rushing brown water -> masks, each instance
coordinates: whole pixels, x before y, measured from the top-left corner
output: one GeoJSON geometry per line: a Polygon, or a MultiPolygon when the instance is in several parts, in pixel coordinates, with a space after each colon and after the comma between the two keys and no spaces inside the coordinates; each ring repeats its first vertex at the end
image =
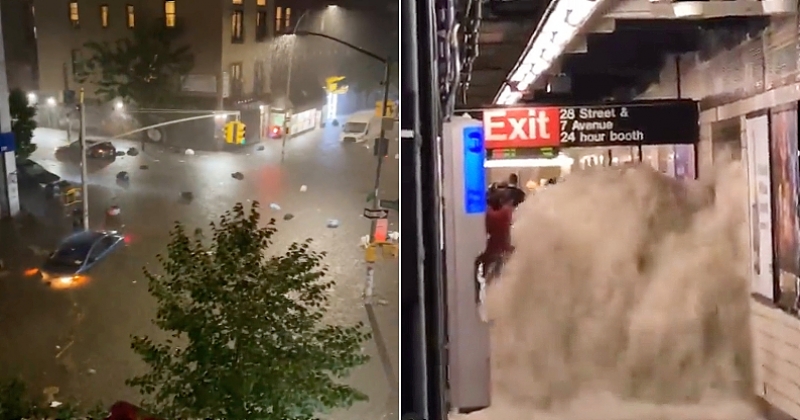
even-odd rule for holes
{"type": "Polygon", "coordinates": [[[758,418],[751,404],[753,386],[749,318],[748,246],[746,216],[746,179],[735,165],[720,168],[712,180],[680,182],[642,166],[598,168],[572,174],[566,181],[532,196],[518,210],[514,234],[516,250],[498,284],[488,291],[488,312],[492,322],[492,408],[465,416],[471,420],[489,419],[634,420],[750,420],[758,418]]]}

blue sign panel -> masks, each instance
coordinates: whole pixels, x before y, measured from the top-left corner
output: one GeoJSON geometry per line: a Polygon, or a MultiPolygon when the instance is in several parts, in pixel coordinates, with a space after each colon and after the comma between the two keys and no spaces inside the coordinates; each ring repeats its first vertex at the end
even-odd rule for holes
{"type": "Polygon", "coordinates": [[[480,126],[472,126],[463,128],[463,170],[465,210],[466,214],[478,214],[485,213],[487,205],[486,189],[485,160],[485,149],[483,128],[480,126]]]}
{"type": "Polygon", "coordinates": [[[7,133],[0,133],[0,152],[14,152],[16,144],[15,143],[15,138],[13,132],[7,133]]]}

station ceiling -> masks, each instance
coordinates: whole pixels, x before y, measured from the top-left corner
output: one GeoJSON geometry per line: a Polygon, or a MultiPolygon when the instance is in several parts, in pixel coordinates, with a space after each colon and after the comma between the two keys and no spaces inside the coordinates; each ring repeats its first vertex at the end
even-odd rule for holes
{"type": "MultiPolygon", "coordinates": [[[[548,93],[540,82],[537,86],[541,89],[528,92],[523,102],[594,103],[610,100],[629,100],[645,90],[650,84],[658,81],[660,71],[675,54],[697,51],[703,52],[733,47],[746,38],[759,32],[768,24],[768,17],[729,17],[705,20],[649,19],[615,19],[613,23],[614,30],[606,33],[585,33],[587,48],[581,53],[564,54],[561,59],[560,74],[568,76],[572,87],[568,93],[548,93]]],[[[547,5],[549,0],[533,0],[537,7],[536,12],[518,19],[498,18],[486,20],[481,24],[480,43],[480,54],[473,69],[472,82],[461,107],[472,108],[491,104],[500,87],[523,52],[547,5]]]]}

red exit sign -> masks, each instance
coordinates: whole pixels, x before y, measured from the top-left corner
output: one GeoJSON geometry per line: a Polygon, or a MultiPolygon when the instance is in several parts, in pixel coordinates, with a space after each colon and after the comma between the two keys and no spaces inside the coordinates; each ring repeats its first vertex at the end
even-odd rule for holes
{"type": "Polygon", "coordinates": [[[560,130],[559,107],[528,107],[526,108],[509,108],[487,109],[483,111],[483,118],[486,149],[511,148],[525,148],[556,147],[560,146],[560,130]]]}

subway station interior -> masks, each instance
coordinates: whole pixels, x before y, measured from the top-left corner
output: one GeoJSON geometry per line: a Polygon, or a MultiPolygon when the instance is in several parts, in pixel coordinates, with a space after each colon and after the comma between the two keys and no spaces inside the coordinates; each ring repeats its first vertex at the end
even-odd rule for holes
{"type": "MultiPolygon", "coordinates": [[[[401,410],[410,418],[519,418],[800,419],[800,317],[800,172],[798,138],[798,102],[800,98],[800,24],[796,0],[665,1],[637,0],[491,0],[483,2],[455,0],[419,0],[401,3],[404,25],[403,60],[401,131],[404,176],[401,189],[412,209],[403,220],[418,236],[418,247],[406,252],[412,263],[404,264],[402,328],[415,358],[402,366],[401,410]],[[740,207],[742,217],[731,222],[726,231],[741,231],[742,252],[734,251],[718,273],[697,261],[710,249],[722,255],[726,240],[686,242],[683,251],[663,254],[663,264],[698,267],[695,273],[674,273],[657,296],[676,299],[672,312],[658,312],[662,304],[645,305],[649,324],[626,330],[627,345],[609,344],[614,334],[594,333],[577,318],[586,294],[594,294],[592,280],[626,277],[623,271],[578,279],[580,292],[533,276],[548,269],[568,284],[572,277],[559,271],[565,266],[583,267],[581,260],[601,261],[595,248],[616,246],[614,233],[593,240],[594,222],[630,228],[621,218],[636,218],[637,196],[614,207],[628,181],[628,191],[665,185],[710,185],[716,216],[705,220],[706,228],[729,216],[723,208],[740,207]],[[545,268],[511,260],[507,282],[498,312],[510,318],[489,320],[480,311],[484,290],[473,286],[473,259],[483,248],[482,213],[470,207],[479,185],[504,181],[513,173],[519,176],[518,186],[534,197],[515,211],[531,215],[546,203],[565,206],[555,211],[574,216],[582,204],[591,209],[589,198],[575,197],[572,209],[566,192],[597,197],[597,210],[619,211],[604,218],[588,214],[578,227],[558,231],[566,238],[585,236],[582,253],[569,259],[554,251],[572,245],[532,234],[516,241],[547,255],[529,257],[545,268]],[[649,368],[622,379],[633,336],[648,330],[640,346],[656,349],[632,363],[648,363],[649,368]],[[704,315],[712,312],[719,325],[739,325],[711,340],[709,332],[674,332],[704,315]],[[684,309],[698,283],[720,288],[684,309]],[[526,279],[552,295],[521,298],[526,279]],[[674,369],[695,372],[672,376],[660,371],[678,354],[685,359],[674,369]],[[662,341],[686,342],[702,341],[695,350],[674,350],[662,341]],[[586,389],[620,397],[615,403],[585,397],[586,389]],[[587,179],[589,174],[621,184],[600,195],[601,183],[587,179]],[[605,359],[598,348],[620,348],[618,359],[605,359]],[[510,321],[515,315],[539,315],[550,320],[510,321]],[[550,178],[559,181],[551,192],[538,193],[550,178]],[[571,312],[560,313],[557,301],[570,300],[571,312]],[[726,365],[739,374],[716,376],[726,365]],[[564,329],[566,324],[584,333],[578,338],[564,329]],[[729,293],[739,295],[736,306],[725,300],[729,293]],[[554,342],[546,351],[532,341],[554,342]],[[722,359],[709,355],[729,347],[722,359]],[[607,372],[602,363],[619,364],[607,372]],[[633,414],[631,403],[644,410],[633,414]]],[[[612,288],[604,298],[585,309],[599,325],[618,297],[630,292],[612,288]]],[[[652,210],[656,221],[672,217],[667,204],[652,210]]],[[[529,228],[538,234],[557,230],[542,226],[529,228]]]]}

